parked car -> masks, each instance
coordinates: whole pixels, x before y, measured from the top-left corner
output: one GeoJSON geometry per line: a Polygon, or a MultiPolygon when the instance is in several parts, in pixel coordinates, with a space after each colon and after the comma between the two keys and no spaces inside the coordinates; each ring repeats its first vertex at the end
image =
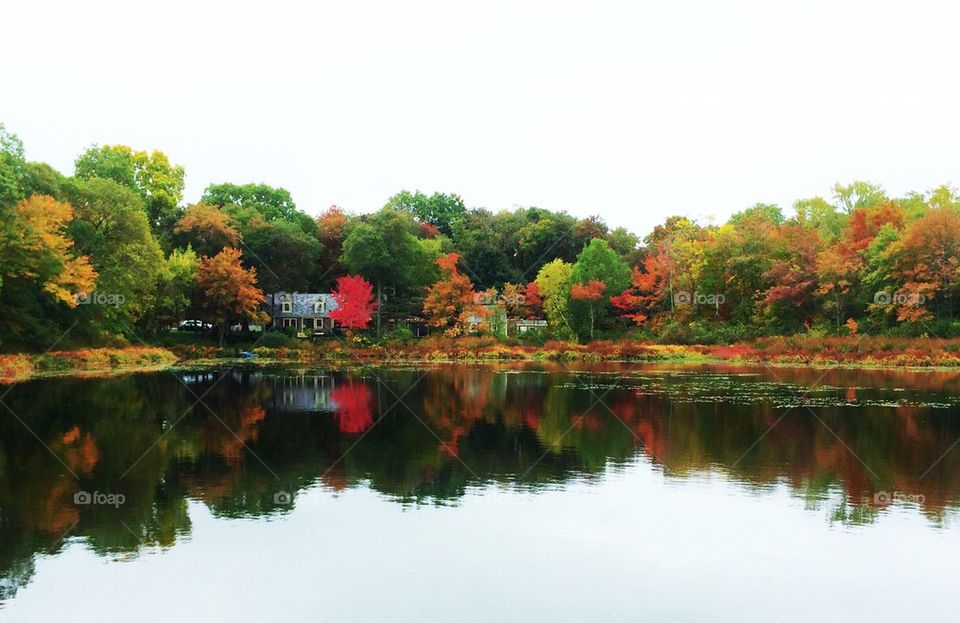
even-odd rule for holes
{"type": "Polygon", "coordinates": [[[212,324],[204,322],[200,320],[183,320],[177,327],[178,331],[189,332],[204,332],[209,331],[213,328],[212,324]]]}
{"type": "MultiPolygon", "coordinates": [[[[263,332],[263,327],[259,325],[254,324],[250,324],[249,327],[250,332],[254,333],[263,332]]],[[[231,331],[235,333],[241,333],[244,329],[243,324],[235,324],[231,326],[231,331]]]]}

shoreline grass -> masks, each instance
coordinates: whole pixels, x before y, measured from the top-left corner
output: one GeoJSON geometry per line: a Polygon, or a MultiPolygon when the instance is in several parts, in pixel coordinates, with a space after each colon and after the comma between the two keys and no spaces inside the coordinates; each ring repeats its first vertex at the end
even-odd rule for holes
{"type": "Polygon", "coordinates": [[[240,359],[241,346],[220,347],[204,343],[182,344],[170,347],[146,347],[92,348],[36,354],[0,354],[0,385],[36,378],[60,376],[101,376],[166,369],[170,367],[213,367],[242,361],[250,365],[360,365],[414,363],[553,362],[638,362],[726,364],[862,368],[925,369],[960,369],[960,339],[865,337],[821,337],[793,336],[765,338],[731,345],[673,345],[627,340],[618,341],[600,340],[585,344],[549,340],[539,345],[524,344],[487,337],[448,338],[430,337],[414,341],[373,344],[361,339],[350,343],[333,340],[318,343],[292,342],[290,346],[254,347],[255,359],[240,359]]]}

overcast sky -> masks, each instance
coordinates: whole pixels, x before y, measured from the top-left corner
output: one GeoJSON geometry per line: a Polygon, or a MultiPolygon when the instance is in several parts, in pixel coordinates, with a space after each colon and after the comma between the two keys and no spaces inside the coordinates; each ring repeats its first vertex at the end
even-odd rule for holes
{"type": "Polygon", "coordinates": [[[833,182],[869,178],[896,194],[958,181],[960,130],[957,32],[960,9],[951,2],[879,1],[728,2],[713,0],[634,2],[340,0],[336,2],[49,2],[33,0],[4,3],[0,120],[23,139],[30,159],[47,161],[68,174],[77,155],[93,142],[162,150],[187,170],[186,200],[195,202],[209,182],[262,182],[290,189],[299,207],[314,214],[335,203],[354,213],[375,210],[400,188],[460,193],[468,205],[497,209],[531,205],[602,217],[644,234],[671,213],[721,220],[758,200],[790,206],[796,198],[828,194],[833,182]]]}

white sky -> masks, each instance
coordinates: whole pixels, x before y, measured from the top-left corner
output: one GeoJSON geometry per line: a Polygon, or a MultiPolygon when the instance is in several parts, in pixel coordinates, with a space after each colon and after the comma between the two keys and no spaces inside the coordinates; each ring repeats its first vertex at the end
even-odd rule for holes
{"type": "Polygon", "coordinates": [[[960,6],[948,2],[884,1],[723,2],[715,0],[635,2],[408,1],[268,2],[31,2],[5,2],[0,11],[4,52],[0,64],[0,120],[24,140],[29,156],[71,173],[74,158],[92,143],[160,149],[187,168],[187,201],[195,201],[209,182],[262,182],[290,189],[299,207],[315,215],[334,202],[355,213],[375,210],[400,188],[461,193],[468,205],[495,209],[532,204],[584,216],[595,213],[643,235],[670,214],[724,218],[760,200],[790,206],[795,198],[827,194],[833,182],[869,178],[896,194],[960,180],[960,122],[957,33],[960,6]]]}

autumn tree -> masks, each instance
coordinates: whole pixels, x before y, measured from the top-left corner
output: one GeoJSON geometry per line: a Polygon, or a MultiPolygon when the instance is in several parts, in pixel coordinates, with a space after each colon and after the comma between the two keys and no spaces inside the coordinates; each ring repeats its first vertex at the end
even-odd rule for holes
{"type": "Polygon", "coordinates": [[[539,287],[535,282],[517,285],[510,283],[505,284],[498,298],[502,303],[508,316],[516,318],[529,319],[535,319],[542,313],[543,303],[539,287]]]}
{"type": "Polygon", "coordinates": [[[594,330],[597,312],[604,298],[604,293],[606,289],[606,284],[598,280],[591,280],[586,284],[574,283],[571,287],[571,297],[573,300],[583,302],[588,310],[589,322],[589,336],[591,340],[594,338],[594,330]]]}
{"type": "Polygon", "coordinates": [[[20,201],[9,214],[0,236],[0,332],[4,337],[4,341],[12,340],[29,344],[38,340],[49,330],[63,324],[58,320],[63,314],[58,309],[74,309],[82,298],[95,289],[97,275],[87,256],[78,253],[73,242],[67,235],[67,228],[73,217],[73,208],[48,196],[34,195],[20,201]]]}
{"type": "Polygon", "coordinates": [[[345,267],[340,266],[340,259],[343,252],[343,244],[347,233],[347,229],[350,219],[340,207],[333,205],[316,218],[317,232],[317,237],[321,245],[320,263],[321,275],[319,279],[321,287],[327,287],[346,271],[345,267]]]}
{"type": "Polygon", "coordinates": [[[620,315],[632,321],[637,325],[643,325],[657,312],[668,310],[672,304],[671,293],[671,281],[675,269],[672,258],[662,251],[656,254],[651,253],[645,258],[642,271],[639,267],[633,267],[630,287],[610,298],[610,302],[620,315]]]}
{"type": "Polygon", "coordinates": [[[539,285],[533,281],[522,286],[522,291],[523,301],[521,309],[519,311],[526,319],[533,319],[542,318],[544,304],[539,285]]]}
{"type": "Polygon", "coordinates": [[[330,317],[339,324],[351,331],[357,329],[365,329],[369,324],[376,307],[373,295],[373,285],[360,275],[351,276],[347,275],[337,279],[336,287],[332,294],[338,307],[330,312],[330,317]]]}
{"type": "Polygon", "coordinates": [[[256,284],[256,270],[252,268],[246,269],[241,262],[241,253],[239,249],[226,248],[215,256],[201,259],[198,267],[197,280],[201,303],[205,318],[218,327],[221,346],[229,324],[235,321],[264,319],[264,313],[260,310],[265,297],[256,284]]]}
{"type": "Polygon", "coordinates": [[[41,289],[55,300],[72,307],[76,307],[78,295],[86,294],[93,291],[97,275],[86,255],[76,255],[73,242],[66,234],[66,226],[73,218],[73,209],[70,205],[43,195],[33,195],[17,204],[15,212],[17,219],[17,249],[3,249],[2,256],[15,260],[1,265],[5,277],[19,277],[33,279],[41,289]]]}
{"type": "Polygon", "coordinates": [[[787,223],[774,230],[772,238],[769,242],[770,267],[764,275],[767,287],[759,296],[758,305],[767,325],[784,332],[799,329],[811,323],[816,310],[814,293],[817,288],[817,260],[821,245],[820,238],[810,235],[806,229],[795,223],[787,223]]]}
{"type": "Polygon", "coordinates": [[[960,212],[947,208],[935,209],[909,225],[901,238],[889,252],[893,257],[893,270],[900,283],[900,288],[893,303],[897,306],[897,320],[915,321],[930,318],[934,316],[953,317],[954,311],[953,301],[960,293],[960,212]]]}
{"type": "Polygon", "coordinates": [[[189,206],[174,228],[177,243],[181,246],[191,246],[199,255],[211,257],[219,253],[222,249],[238,247],[240,243],[240,234],[232,224],[229,216],[217,206],[202,203],[189,206]]]}
{"type": "Polygon", "coordinates": [[[460,273],[457,266],[459,255],[455,253],[449,253],[435,261],[440,268],[440,279],[428,288],[424,302],[423,311],[427,319],[428,326],[442,329],[447,336],[456,336],[462,333],[466,324],[474,317],[483,320],[487,314],[483,305],[479,304],[469,277],[460,273]]]}
{"type": "Polygon", "coordinates": [[[573,332],[568,319],[569,300],[573,269],[572,265],[560,259],[555,259],[542,267],[537,274],[536,283],[543,298],[543,307],[551,331],[556,338],[565,339],[573,337],[573,332]]]}
{"type": "MultiPolygon", "coordinates": [[[[854,208],[847,220],[847,225],[841,233],[839,239],[819,253],[815,268],[818,284],[815,294],[823,300],[825,312],[832,313],[835,327],[839,331],[854,303],[861,295],[861,283],[868,270],[868,250],[879,233],[885,226],[894,231],[902,231],[905,221],[905,212],[897,203],[885,201],[876,205],[854,208]]],[[[872,295],[868,294],[868,303],[872,303],[872,295]]]]}

